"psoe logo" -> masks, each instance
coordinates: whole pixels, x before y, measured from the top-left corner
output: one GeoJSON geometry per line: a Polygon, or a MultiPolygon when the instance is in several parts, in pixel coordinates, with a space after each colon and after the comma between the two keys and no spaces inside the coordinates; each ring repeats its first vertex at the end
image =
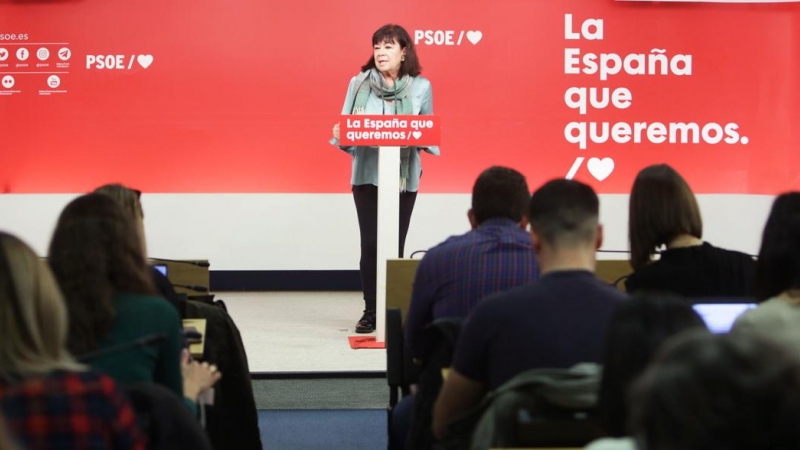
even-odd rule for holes
{"type": "Polygon", "coordinates": [[[149,54],[131,55],[128,57],[122,54],[106,54],[108,55],[101,54],[99,55],[86,55],[86,69],[109,70],[132,70],[135,61],[144,69],[149,68],[154,60],[153,55],[149,54]]]}
{"type": "Polygon", "coordinates": [[[477,45],[483,38],[483,32],[479,30],[414,30],[414,39],[415,45],[440,46],[460,46],[465,39],[473,45],[477,45]]]}

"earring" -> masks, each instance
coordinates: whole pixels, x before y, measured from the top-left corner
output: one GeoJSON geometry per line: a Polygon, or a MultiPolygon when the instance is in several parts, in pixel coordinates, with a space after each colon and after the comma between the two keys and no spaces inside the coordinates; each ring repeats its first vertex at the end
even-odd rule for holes
{"type": "Polygon", "coordinates": [[[403,56],[405,55],[401,56],[401,62],[405,61],[405,56],[403,56]]]}

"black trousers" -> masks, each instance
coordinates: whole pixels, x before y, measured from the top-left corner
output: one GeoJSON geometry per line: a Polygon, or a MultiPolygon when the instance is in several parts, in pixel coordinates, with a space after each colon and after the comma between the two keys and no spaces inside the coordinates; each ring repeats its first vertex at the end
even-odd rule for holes
{"type": "MultiPolygon", "coordinates": [[[[365,309],[372,310],[376,309],[377,273],[377,223],[378,189],[375,185],[357,185],[352,187],[353,196],[357,212],[360,232],[361,253],[360,264],[360,272],[365,303],[365,309]]],[[[418,192],[404,192],[400,194],[399,228],[399,257],[403,257],[404,251],[404,246],[409,227],[411,217],[418,192]]]]}

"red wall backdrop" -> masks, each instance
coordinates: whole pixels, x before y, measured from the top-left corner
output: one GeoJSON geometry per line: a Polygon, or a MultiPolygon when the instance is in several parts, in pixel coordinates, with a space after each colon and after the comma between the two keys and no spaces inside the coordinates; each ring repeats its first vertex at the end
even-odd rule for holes
{"type": "MultiPolygon", "coordinates": [[[[552,177],[565,176],[575,164],[575,176],[605,193],[628,192],[636,172],[645,165],[666,161],[684,174],[697,192],[771,194],[800,186],[800,4],[726,4],[623,2],[608,0],[476,0],[410,1],[395,5],[373,1],[149,0],[18,1],[0,1],[0,77],[13,76],[14,86],[0,85],[0,188],[3,192],[34,193],[80,192],[109,181],[121,181],[149,192],[238,192],[321,193],[348,191],[350,157],[327,144],[333,122],[337,121],[349,79],[371,54],[370,34],[385,22],[401,23],[411,33],[431,31],[417,44],[425,75],[433,82],[435,111],[442,119],[442,157],[424,156],[423,192],[468,192],[478,171],[498,163],[523,170],[532,186],[552,177]],[[564,136],[570,122],[607,123],[624,137],[625,124],[661,122],[668,138],[670,123],[735,125],[737,137],[717,143],[661,143],[658,125],[638,143],[589,142],[583,150],[564,136]],[[651,49],[665,50],[665,56],[692,55],[691,74],[648,75],[567,73],[567,48],[586,53],[651,56],[651,49]],[[567,105],[565,93],[570,87],[627,88],[631,94],[629,107],[588,108],[585,115],[567,105]],[[603,20],[603,39],[565,39],[567,31],[579,31],[586,19],[603,20]],[[87,57],[121,54],[121,70],[87,66],[87,57]],[[62,47],[72,51],[66,66],[57,56],[62,47]],[[23,46],[31,55],[24,63],[15,54],[23,46]],[[61,79],[56,89],[46,83],[53,73],[61,79]],[[51,55],[42,62],[36,55],[44,47],[51,55]],[[573,15],[571,29],[565,29],[565,15],[573,15]]],[[[713,125],[706,140],[719,140],[713,125]]],[[[598,23],[586,29],[597,38],[598,23]]]]}

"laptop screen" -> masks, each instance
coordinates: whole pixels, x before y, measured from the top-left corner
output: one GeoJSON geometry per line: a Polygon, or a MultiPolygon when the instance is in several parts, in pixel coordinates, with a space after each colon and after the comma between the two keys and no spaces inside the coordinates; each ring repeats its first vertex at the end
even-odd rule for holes
{"type": "Polygon", "coordinates": [[[153,266],[153,267],[166,277],[167,275],[167,265],[165,264],[157,264],[153,266]]]}
{"type": "Polygon", "coordinates": [[[729,331],[737,318],[744,312],[757,306],[755,303],[698,303],[693,305],[695,310],[705,322],[710,331],[714,333],[725,333],[729,331]]]}

